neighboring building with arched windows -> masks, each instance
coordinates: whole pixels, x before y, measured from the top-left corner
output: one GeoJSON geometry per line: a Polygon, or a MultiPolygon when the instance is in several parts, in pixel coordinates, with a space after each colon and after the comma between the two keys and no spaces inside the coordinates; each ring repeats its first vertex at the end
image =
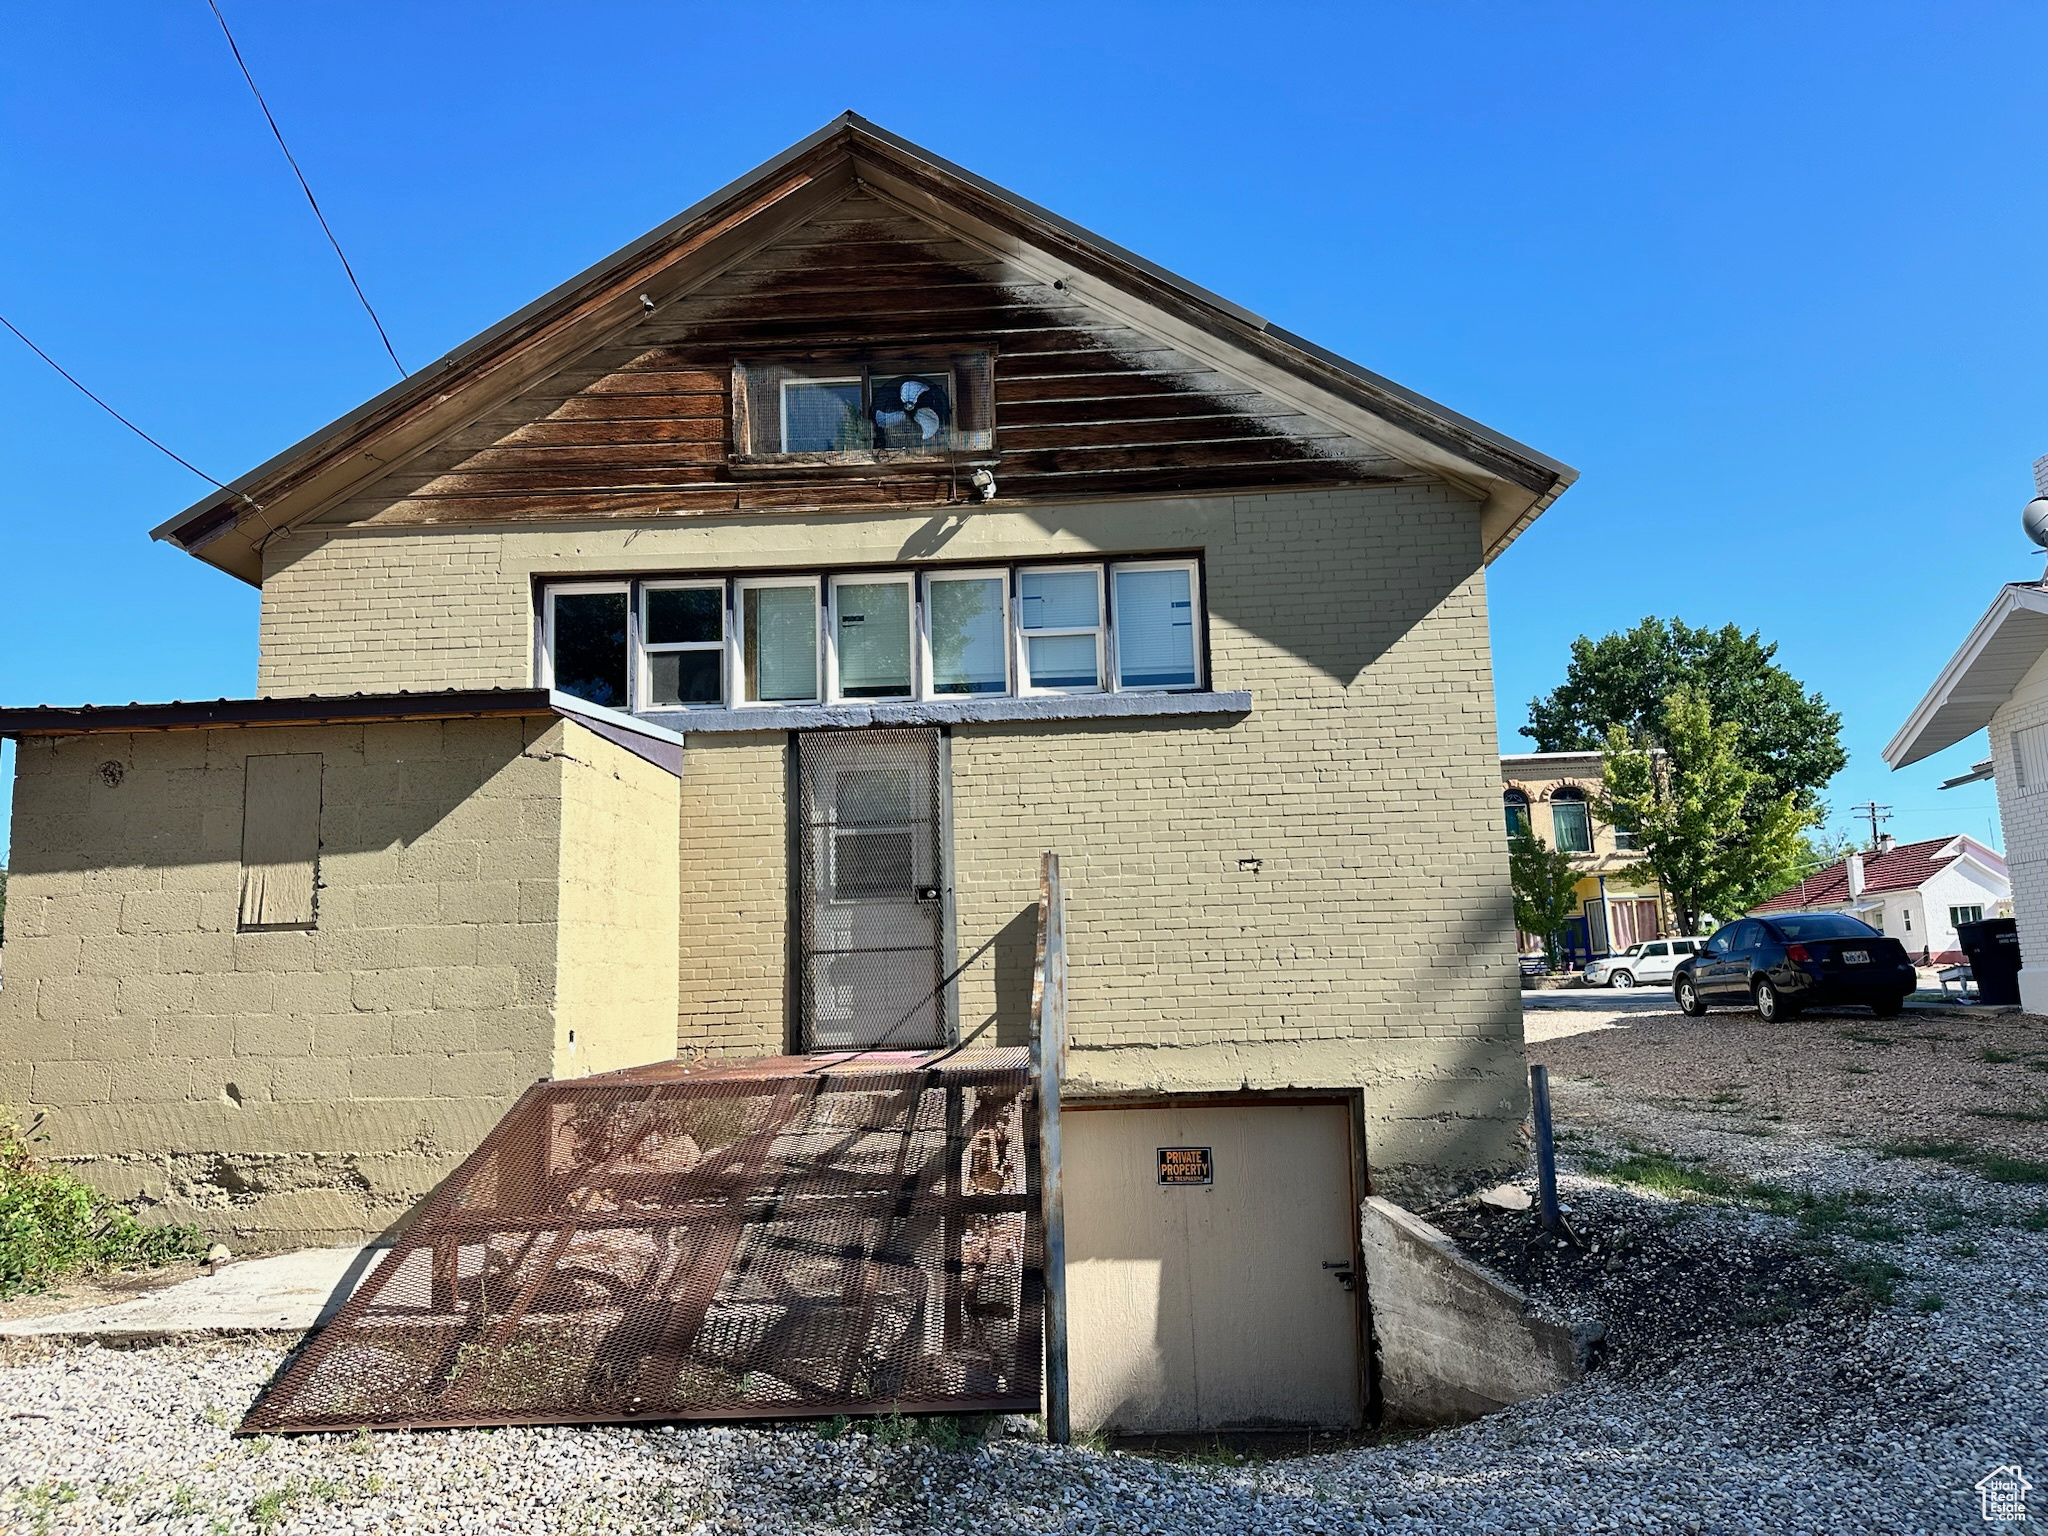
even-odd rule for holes
{"type": "MultiPolygon", "coordinates": [[[[1628,834],[1599,820],[1594,805],[1603,783],[1602,755],[1597,751],[1502,755],[1504,836],[1526,826],[1546,844],[1571,854],[1583,875],[1578,887],[1579,909],[1566,925],[1567,962],[1576,965],[1670,933],[1671,906],[1660,885],[1632,885],[1623,877],[1644,859],[1628,834]]],[[[1522,935],[1523,953],[1542,952],[1540,937],[1522,935]]]]}

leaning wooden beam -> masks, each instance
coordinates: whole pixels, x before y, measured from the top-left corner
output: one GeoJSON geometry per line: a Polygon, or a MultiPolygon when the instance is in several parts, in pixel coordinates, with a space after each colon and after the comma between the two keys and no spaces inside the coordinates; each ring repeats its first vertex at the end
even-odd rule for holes
{"type": "Polygon", "coordinates": [[[1042,1222],[1044,1238],[1044,1330],[1047,1436],[1052,1443],[1065,1444],[1071,1439],[1060,1130],[1060,1084],[1066,1061],[1066,954],[1058,854],[1047,850],[1042,859],[1040,911],[1032,1006],[1032,1071],[1036,1078],[1042,1187],[1042,1222]]]}

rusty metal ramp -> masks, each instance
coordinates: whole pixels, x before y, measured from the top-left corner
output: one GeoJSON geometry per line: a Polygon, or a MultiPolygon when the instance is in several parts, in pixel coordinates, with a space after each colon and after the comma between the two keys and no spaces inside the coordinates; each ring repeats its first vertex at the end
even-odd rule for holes
{"type": "Polygon", "coordinates": [[[666,1064],[535,1086],[428,1202],[393,1250],[248,1413],[242,1433],[933,1411],[1038,1411],[1042,1368],[1042,1265],[1035,1116],[1029,1113],[1026,1051],[779,1058],[697,1070],[666,1064]]]}

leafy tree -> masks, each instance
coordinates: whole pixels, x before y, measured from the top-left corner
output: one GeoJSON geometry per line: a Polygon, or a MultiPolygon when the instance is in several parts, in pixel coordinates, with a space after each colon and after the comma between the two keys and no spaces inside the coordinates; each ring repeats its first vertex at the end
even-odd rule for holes
{"type": "Polygon", "coordinates": [[[1646,857],[1634,872],[1643,883],[1654,875],[1672,895],[1684,933],[1696,932],[1703,912],[1727,919],[1793,881],[1805,847],[1802,835],[1815,816],[1792,792],[1773,794],[1763,777],[1743,760],[1741,725],[1715,718],[1703,688],[1682,684],[1665,700],[1654,745],[1648,734],[1619,724],[1608,731],[1599,814],[1614,825],[1633,832],[1646,857]]]}
{"type": "Polygon", "coordinates": [[[1554,971],[1559,965],[1563,927],[1578,905],[1576,889],[1580,876],[1569,854],[1555,851],[1525,825],[1518,826],[1510,840],[1510,871],[1516,927],[1543,939],[1547,963],[1554,971]]]}
{"type": "Polygon", "coordinates": [[[1841,717],[1775,662],[1776,646],[1731,624],[1715,630],[1649,617],[1628,632],[1575,640],[1564,683],[1531,703],[1529,723],[1521,730],[1543,751],[1601,750],[1611,727],[1622,726],[1638,738],[1660,741],[1666,702],[1683,684],[1699,689],[1714,719],[1741,727],[1733,752],[1758,778],[1757,807],[1794,795],[1802,808],[1814,807],[1818,790],[1845,766],[1848,757],[1840,743],[1841,717]]]}
{"type": "Polygon", "coordinates": [[[1849,854],[1860,850],[1861,846],[1852,836],[1837,836],[1822,830],[1813,830],[1802,834],[1799,858],[1791,876],[1793,880],[1804,879],[1845,859],[1849,854]]]}

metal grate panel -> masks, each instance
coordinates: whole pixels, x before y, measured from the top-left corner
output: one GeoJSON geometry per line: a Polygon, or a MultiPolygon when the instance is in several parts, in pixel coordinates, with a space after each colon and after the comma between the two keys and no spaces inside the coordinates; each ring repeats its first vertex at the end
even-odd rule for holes
{"type": "Polygon", "coordinates": [[[935,1047],[951,1039],[952,1023],[945,968],[946,874],[942,749],[937,729],[858,729],[806,733],[798,738],[802,1047],[811,1050],[935,1047]]]}
{"type": "Polygon", "coordinates": [[[1040,1402],[1042,1277],[1036,1130],[1023,1051],[781,1058],[695,1072],[672,1063],[533,1087],[428,1204],[367,1281],[250,1410],[241,1432],[943,1411],[1036,1411],[1040,1402]]]}

